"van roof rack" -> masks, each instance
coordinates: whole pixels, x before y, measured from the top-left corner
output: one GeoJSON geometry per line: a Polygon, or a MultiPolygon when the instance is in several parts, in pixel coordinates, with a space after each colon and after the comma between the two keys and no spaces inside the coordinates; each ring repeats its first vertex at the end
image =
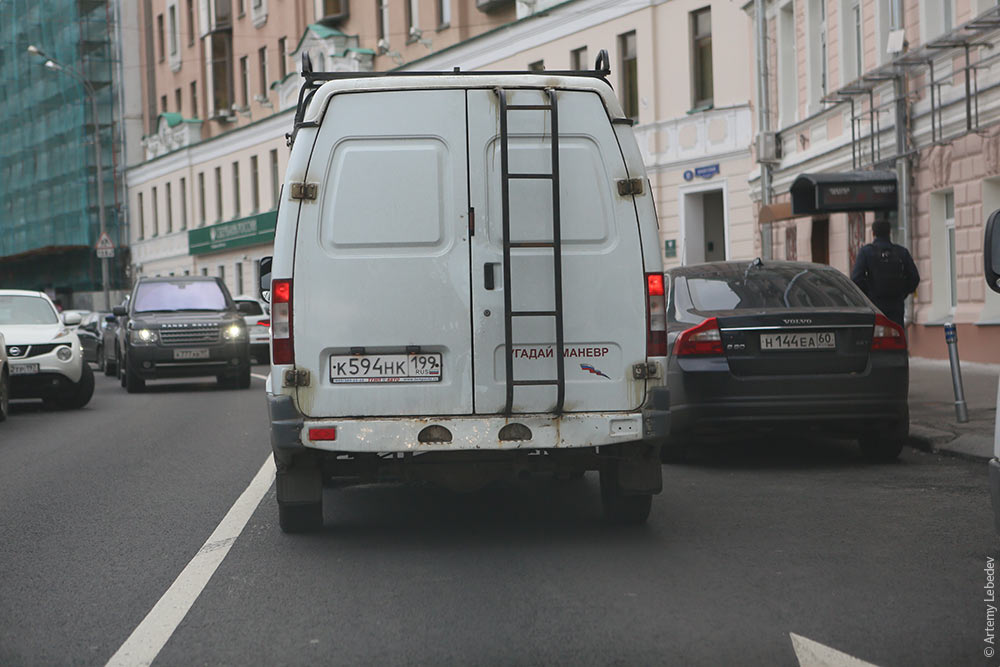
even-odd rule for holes
{"type": "Polygon", "coordinates": [[[449,71],[397,71],[393,70],[376,72],[315,72],[308,52],[302,53],[302,69],[300,74],[304,80],[299,93],[292,132],[286,135],[287,145],[291,147],[299,129],[303,127],[316,127],[315,123],[304,123],[305,112],[315,93],[322,84],[329,81],[380,77],[451,76],[457,74],[472,76],[493,76],[539,74],[554,76],[572,76],[598,78],[608,83],[607,78],[610,74],[610,59],[606,49],[601,49],[596,57],[594,70],[556,70],[464,71],[457,67],[449,71]]]}

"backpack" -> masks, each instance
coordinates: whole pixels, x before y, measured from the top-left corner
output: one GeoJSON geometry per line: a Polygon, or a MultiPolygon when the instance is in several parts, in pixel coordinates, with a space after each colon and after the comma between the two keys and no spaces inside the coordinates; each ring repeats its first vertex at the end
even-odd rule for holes
{"type": "Polygon", "coordinates": [[[879,247],[871,245],[872,252],[869,267],[871,297],[892,299],[905,297],[907,289],[907,275],[906,264],[900,248],[895,245],[888,247],[879,247]]]}

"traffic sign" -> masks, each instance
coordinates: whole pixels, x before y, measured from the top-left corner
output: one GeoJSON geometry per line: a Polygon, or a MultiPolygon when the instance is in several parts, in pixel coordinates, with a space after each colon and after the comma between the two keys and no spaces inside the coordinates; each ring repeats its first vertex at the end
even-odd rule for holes
{"type": "Polygon", "coordinates": [[[106,232],[102,233],[95,246],[96,252],[98,258],[113,258],[115,254],[115,246],[108,234],[106,232]]]}

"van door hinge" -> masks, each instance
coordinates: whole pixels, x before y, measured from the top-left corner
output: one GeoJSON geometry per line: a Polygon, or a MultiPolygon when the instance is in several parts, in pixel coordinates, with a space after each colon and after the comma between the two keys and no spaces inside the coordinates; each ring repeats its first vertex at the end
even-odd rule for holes
{"type": "Polygon", "coordinates": [[[283,388],[300,387],[307,387],[310,383],[310,371],[303,369],[289,369],[284,372],[283,383],[283,388]]]}
{"type": "Polygon", "coordinates": [[[643,194],[643,183],[642,179],[636,178],[631,179],[622,179],[617,181],[618,192],[620,196],[637,195],[643,194]]]}
{"type": "Polygon", "coordinates": [[[318,193],[318,184],[314,183],[305,183],[297,182],[295,183],[291,183],[290,195],[292,200],[316,200],[318,193]]]}
{"type": "Polygon", "coordinates": [[[660,367],[658,363],[653,362],[652,362],[634,364],[632,370],[634,379],[648,379],[660,377],[660,367]]]}

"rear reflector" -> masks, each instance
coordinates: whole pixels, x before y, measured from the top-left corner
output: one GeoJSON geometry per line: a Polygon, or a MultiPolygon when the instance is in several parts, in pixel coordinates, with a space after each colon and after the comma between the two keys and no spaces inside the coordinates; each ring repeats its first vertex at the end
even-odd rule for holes
{"type": "Polygon", "coordinates": [[[692,356],[723,355],[724,351],[721,341],[721,335],[716,318],[712,317],[695,326],[684,331],[678,336],[675,342],[673,352],[675,356],[692,356]]]}
{"type": "Polygon", "coordinates": [[[256,324],[260,326],[270,326],[270,320],[268,319],[260,319],[262,320],[258,320],[256,324]]]}
{"type": "Polygon", "coordinates": [[[896,350],[906,350],[907,346],[904,329],[880,313],[876,313],[871,346],[871,351],[896,350]]]}
{"type": "Polygon", "coordinates": [[[336,440],[336,427],[330,427],[326,428],[310,428],[308,432],[309,438],[312,441],[332,441],[336,440]]]}
{"type": "Polygon", "coordinates": [[[664,278],[662,273],[647,273],[646,277],[647,287],[647,357],[661,357],[667,355],[666,334],[666,306],[665,299],[664,278]]]}
{"type": "Polygon", "coordinates": [[[288,279],[278,279],[272,281],[271,333],[272,337],[272,364],[277,365],[294,364],[292,305],[292,281],[288,279]]]}

